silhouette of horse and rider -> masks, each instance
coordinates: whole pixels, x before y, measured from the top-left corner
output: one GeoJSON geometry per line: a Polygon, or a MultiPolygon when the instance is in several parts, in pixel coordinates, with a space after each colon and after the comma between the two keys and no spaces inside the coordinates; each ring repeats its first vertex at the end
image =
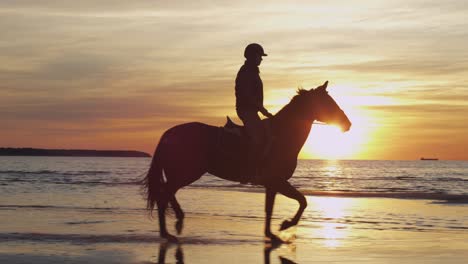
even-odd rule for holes
{"type": "Polygon", "coordinates": [[[328,81],[314,89],[299,89],[290,102],[274,115],[263,106],[263,86],[258,67],[266,54],[259,44],[254,43],[247,46],[244,53],[246,60],[238,72],[235,84],[236,104],[237,114],[244,124],[244,127],[236,125],[229,120],[223,128],[196,122],[181,124],[171,128],[163,134],[157,146],[148,172],[143,181],[146,194],[147,208],[150,212],[157,206],[161,238],[162,237],[174,243],[179,240],[168,232],[166,226],[165,211],[170,203],[176,215],[176,230],[179,235],[183,227],[184,213],[175,196],[177,191],[201,178],[206,173],[234,182],[249,183],[264,186],[266,195],[265,206],[266,213],[264,235],[276,243],[283,241],[271,232],[271,221],[275,197],[278,193],[295,200],[299,203],[299,207],[292,219],[283,221],[279,230],[284,230],[297,224],[307,204],[306,197],[287,181],[292,177],[296,167],[298,155],[308,136],[314,121],[340,126],[343,132],[350,130],[351,122],[332,97],[327,92],[328,81]],[[262,113],[267,119],[260,119],[258,112],[262,113]]]}

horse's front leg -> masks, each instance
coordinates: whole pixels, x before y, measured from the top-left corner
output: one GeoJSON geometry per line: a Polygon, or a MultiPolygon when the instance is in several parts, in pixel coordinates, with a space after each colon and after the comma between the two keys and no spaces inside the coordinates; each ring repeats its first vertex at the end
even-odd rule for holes
{"type": "Polygon", "coordinates": [[[280,193],[289,198],[296,200],[299,204],[299,208],[294,217],[290,220],[285,220],[281,225],[280,230],[284,230],[292,226],[297,225],[304,211],[307,206],[307,201],[304,195],[301,193],[287,181],[285,181],[280,184],[278,184],[276,190],[280,193]]]}
{"type": "Polygon", "coordinates": [[[265,222],[265,236],[269,238],[270,238],[273,243],[277,242],[281,242],[283,241],[271,232],[271,221],[272,217],[273,209],[276,193],[276,191],[272,188],[270,188],[266,187],[266,192],[265,211],[266,215],[265,222]]]}

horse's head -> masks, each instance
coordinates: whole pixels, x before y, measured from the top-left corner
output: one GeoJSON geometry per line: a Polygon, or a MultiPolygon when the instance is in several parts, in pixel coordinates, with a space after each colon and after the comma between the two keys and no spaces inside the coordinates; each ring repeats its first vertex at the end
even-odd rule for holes
{"type": "Polygon", "coordinates": [[[327,89],[328,81],[322,85],[314,89],[306,90],[298,90],[298,97],[300,97],[302,108],[308,119],[318,120],[318,121],[333,125],[339,126],[344,133],[349,130],[351,126],[351,122],[343,111],[338,105],[335,101],[328,93],[327,89]]]}

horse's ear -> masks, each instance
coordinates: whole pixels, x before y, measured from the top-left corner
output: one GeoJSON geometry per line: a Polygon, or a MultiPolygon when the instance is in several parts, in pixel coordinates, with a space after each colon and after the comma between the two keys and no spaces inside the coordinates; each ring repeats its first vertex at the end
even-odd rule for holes
{"type": "Polygon", "coordinates": [[[316,89],[312,88],[308,91],[326,91],[328,85],[328,81],[325,82],[325,83],[320,86],[319,86],[315,88],[316,89]]]}
{"type": "Polygon", "coordinates": [[[319,90],[326,91],[328,84],[328,79],[325,83],[318,87],[319,90]]]}

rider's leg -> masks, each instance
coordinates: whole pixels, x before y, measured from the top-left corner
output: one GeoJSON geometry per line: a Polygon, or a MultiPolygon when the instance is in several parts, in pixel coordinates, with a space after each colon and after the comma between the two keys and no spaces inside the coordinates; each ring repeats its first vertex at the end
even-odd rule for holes
{"type": "Polygon", "coordinates": [[[263,141],[264,141],[261,158],[263,163],[266,158],[267,158],[268,153],[270,150],[272,146],[273,142],[273,135],[271,129],[271,124],[269,120],[265,121],[267,122],[261,123],[265,126],[263,128],[264,134],[263,141]]]}
{"type": "Polygon", "coordinates": [[[250,141],[248,146],[247,161],[247,171],[254,174],[248,177],[248,180],[252,179],[256,174],[262,152],[261,148],[262,144],[263,132],[263,128],[260,117],[258,116],[257,112],[251,111],[246,111],[238,114],[243,122],[247,133],[249,137],[250,141]]]}

